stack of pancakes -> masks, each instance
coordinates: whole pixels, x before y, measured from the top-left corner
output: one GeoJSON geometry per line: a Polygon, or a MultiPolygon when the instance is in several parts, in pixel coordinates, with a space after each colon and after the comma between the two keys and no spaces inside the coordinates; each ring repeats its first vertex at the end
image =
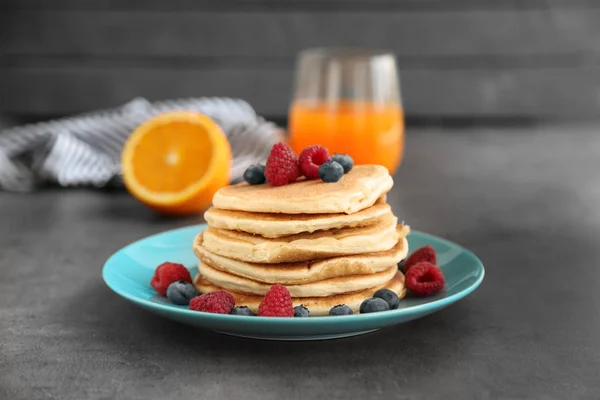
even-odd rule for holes
{"type": "Polygon", "coordinates": [[[405,294],[404,277],[396,265],[407,256],[409,227],[399,224],[384,197],[394,184],[386,168],[376,165],[356,166],[338,182],[328,183],[318,180],[301,180],[285,186],[255,185],[242,184],[226,187],[217,192],[213,200],[214,206],[204,214],[209,226],[194,239],[194,251],[200,259],[199,272],[194,284],[201,293],[222,289],[233,294],[238,306],[246,305],[255,313],[264,295],[274,283],[285,285],[292,295],[294,306],[302,304],[309,309],[311,315],[326,315],[333,306],[346,303],[356,314],[362,301],[381,288],[389,288],[401,298],[405,294]]]}

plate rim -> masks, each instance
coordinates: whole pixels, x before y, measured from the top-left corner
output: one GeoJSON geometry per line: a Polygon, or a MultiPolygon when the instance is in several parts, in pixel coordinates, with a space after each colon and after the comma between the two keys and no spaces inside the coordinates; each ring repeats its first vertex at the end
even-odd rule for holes
{"type": "Polygon", "coordinates": [[[307,318],[278,318],[258,316],[243,316],[224,314],[217,314],[194,311],[183,307],[169,304],[163,304],[137,297],[114,286],[107,274],[115,260],[125,250],[139,243],[156,237],[196,229],[199,233],[206,228],[208,224],[204,223],[168,230],[141,238],[122,247],[111,255],[105,262],[102,269],[102,277],[105,283],[113,292],[137,305],[150,309],[177,314],[188,317],[203,319],[210,321],[232,321],[257,323],[264,322],[286,325],[318,325],[323,323],[357,321],[369,321],[377,319],[393,319],[397,316],[408,315],[415,313],[425,313],[443,308],[467,296],[479,287],[485,276],[485,270],[483,262],[472,252],[461,245],[438,236],[417,230],[412,230],[411,234],[416,234],[434,238],[439,241],[453,247],[458,247],[472,259],[480,272],[476,280],[466,288],[454,294],[422,304],[400,309],[390,310],[384,313],[355,314],[343,316],[322,316],[307,318]]]}

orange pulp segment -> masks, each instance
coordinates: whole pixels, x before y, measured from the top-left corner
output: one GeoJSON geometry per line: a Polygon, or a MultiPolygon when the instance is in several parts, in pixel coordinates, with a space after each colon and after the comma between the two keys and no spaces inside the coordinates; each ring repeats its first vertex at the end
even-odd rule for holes
{"type": "Polygon", "coordinates": [[[208,117],[199,113],[184,111],[175,111],[159,115],[148,120],[135,129],[126,142],[121,157],[123,180],[130,193],[138,200],[157,211],[170,214],[191,214],[201,212],[211,204],[213,196],[218,189],[229,184],[232,158],[230,146],[220,127],[208,117]]]}

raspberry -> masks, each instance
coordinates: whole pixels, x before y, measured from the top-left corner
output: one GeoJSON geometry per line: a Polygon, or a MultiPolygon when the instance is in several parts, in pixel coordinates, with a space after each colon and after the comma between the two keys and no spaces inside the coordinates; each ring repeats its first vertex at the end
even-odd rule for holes
{"type": "Polygon", "coordinates": [[[408,257],[404,263],[404,270],[405,275],[411,267],[421,262],[428,262],[432,264],[437,265],[437,259],[435,251],[432,246],[428,245],[418,249],[412,254],[408,257]]]}
{"type": "Polygon", "coordinates": [[[406,274],[405,281],[406,287],[416,295],[421,296],[426,296],[434,294],[442,290],[445,284],[444,276],[440,268],[433,264],[428,262],[421,262],[412,266],[406,274]]]}
{"type": "Polygon", "coordinates": [[[328,150],[324,147],[316,145],[308,147],[304,149],[300,155],[299,159],[299,163],[301,171],[307,179],[319,179],[319,166],[324,163],[331,160],[328,150]]]}
{"type": "Polygon", "coordinates": [[[265,168],[265,175],[268,183],[274,186],[281,186],[295,181],[301,174],[299,167],[297,155],[293,151],[287,144],[281,142],[274,145],[267,160],[265,168]]]}
{"type": "Polygon", "coordinates": [[[189,271],[181,264],[166,262],[157,267],[151,281],[151,285],[157,292],[163,296],[166,296],[167,289],[171,283],[181,280],[192,283],[192,279],[189,271]]]}
{"type": "Polygon", "coordinates": [[[189,306],[190,310],[221,314],[229,314],[235,306],[235,299],[231,294],[223,290],[218,290],[212,292],[206,293],[200,296],[195,297],[190,301],[189,306]]]}
{"type": "Polygon", "coordinates": [[[294,317],[294,310],[290,294],[286,287],[278,284],[272,286],[266,294],[263,300],[259,306],[258,313],[259,316],[284,317],[294,317]]]}

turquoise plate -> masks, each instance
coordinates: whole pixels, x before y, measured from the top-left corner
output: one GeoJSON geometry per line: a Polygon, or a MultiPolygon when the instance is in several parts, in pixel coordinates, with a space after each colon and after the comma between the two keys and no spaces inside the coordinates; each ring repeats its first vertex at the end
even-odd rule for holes
{"type": "Polygon", "coordinates": [[[193,277],[197,272],[197,259],[191,247],[193,237],[207,225],[197,225],[158,234],[135,242],[121,249],[109,258],[103,267],[103,279],[114,292],[141,307],[172,320],[232,335],[273,340],[309,340],[347,337],[371,332],[385,327],[419,318],[440,310],[466,296],[479,286],[484,276],[484,269],[480,260],[471,252],[449,241],[422,232],[412,232],[408,238],[410,249],[416,249],[429,243],[437,251],[439,265],[443,271],[446,279],[446,288],[435,296],[425,298],[407,297],[401,301],[400,309],[377,313],[333,317],[287,318],[251,317],[213,314],[191,311],[184,306],[173,305],[165,298],[156,294],[149,284],[156,266],[165,261],[181,263],[189,268],[193,277]]]}

